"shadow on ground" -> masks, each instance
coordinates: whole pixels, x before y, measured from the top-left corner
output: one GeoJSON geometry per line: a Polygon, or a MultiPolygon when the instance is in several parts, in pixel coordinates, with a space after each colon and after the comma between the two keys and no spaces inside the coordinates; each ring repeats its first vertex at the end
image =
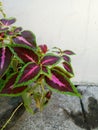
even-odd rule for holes
{"type": "Polygon", "coordinates": [[[89,103],[88,108],[88,112],[85,111],[85,115],[82,115],[84,114],[80,112],[76,113],[70,112],[72,113],[68,113],[68,111],[64,109],[65,113],[65,114],[69,115],[69,116],[76,125],[87,130],[90,130],[98,127],[98,101],[92,97],[89,97],[88,100],[89,103]]]}

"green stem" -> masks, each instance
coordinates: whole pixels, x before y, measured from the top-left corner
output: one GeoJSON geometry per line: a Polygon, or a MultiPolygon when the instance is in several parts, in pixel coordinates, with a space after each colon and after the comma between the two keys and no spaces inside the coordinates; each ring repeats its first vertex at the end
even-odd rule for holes
{"type": "Polygon", "coordinates": [[[4,11],[2,7],[3,7],[2,2],[0,2],[0,11],[3,17],[5,18],[6,17],[6,13],[5,15],[4,11]]]}
{"type": "Polygon", "coordinates": [[[43,109],[43,104],[45,95],[45,91],[44,84],[42,81],[41,86],[41,93],[42,93],[40,101],[40,111],[44,110],[43,109]]]}
{"type": "Polygon", "coordinates": [[[44,94],[45,92],[45,91],[43,83],[41,83],[42,91],[44,94]]]}
{"type": "Polygon", "coordinates": [[[4,129],[9,123],[17,111],[23,104],[24,103],[20,103],[18,106],[13,112],[10,117],[6,122],[1,129],[1,130],[5,130],[4,129]]]}
{"type": "Polygon", "coordinates": [[[6,15],[2,9],[0,9],[0,11],[3,17],[4,17],[5,19],[6,15]]]}

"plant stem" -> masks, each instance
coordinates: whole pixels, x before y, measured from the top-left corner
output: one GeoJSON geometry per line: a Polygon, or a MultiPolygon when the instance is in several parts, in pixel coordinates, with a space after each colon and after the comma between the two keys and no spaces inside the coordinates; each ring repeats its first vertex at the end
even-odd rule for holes
{"type": "Polygon", "coordinates": [[[43,82],[42,81],[41,86],[43,93],[45,93],[45,91],[43,82]]]}
{"type": "Polygon", "coordinates": [[[6,15],[3,10],[2,7],[2,2],[0,2],[0,12],[5,19],[6,15]]]}
{"type": "Polygon", "coordinates": [[[45,90],[43,80],[41,83],[41,93],[40,106],[40,112],[42,112],[43,108],[44,97],[45,95],[45,90]]]}
{"type": "Polygon", "coordinates": [[[9,123],[10,122],[14,115],[17,111],[23,104],[24,103],[20,103],[17,107],[13,112],[10,117],[6,122],[1,129],[1,130],[5,130],[4,129],[9,123]]]}

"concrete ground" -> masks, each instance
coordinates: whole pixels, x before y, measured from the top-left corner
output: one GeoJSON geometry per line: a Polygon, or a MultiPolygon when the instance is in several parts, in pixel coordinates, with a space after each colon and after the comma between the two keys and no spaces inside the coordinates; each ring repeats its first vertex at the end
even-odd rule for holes
{"type": "Polygon", "coordinates": [[[10,130],[98,130],[98,86],[87,86],[83,85],[78,87],[79,91],[81,91],[82,95],[83,95],[82,100],[83,105],[84,109],[84,113],[83,114],[83,109],[81,105],[80,99],[76,97],[61,95],[62,94],[53,93],[51,100],[42,113],[39,112],[37,113],[33,116],[26,112],[20,117],[16,123],[10,130]]]}

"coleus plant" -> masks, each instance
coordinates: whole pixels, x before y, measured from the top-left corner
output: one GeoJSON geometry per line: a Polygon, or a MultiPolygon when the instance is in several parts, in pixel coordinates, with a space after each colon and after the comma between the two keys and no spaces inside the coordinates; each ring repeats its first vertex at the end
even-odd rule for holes
{"type": "Polygon", "coordinates": [[[52,91],[58,92],[64,94],[68,94],[74,96],[80,96],[80,95],[75,87],[71,81],[71,79],[74,75],[73,68],[72,70],[71,60],[70,56],[75,54],[75,53],[69,50],[62,50],[59,48],[55,47],[50,51],[46,44],[41,45],[37,45],[35,36],[32,32],[28,30],[24,30],[20,27],[13,26],[17,19],[13,18],[3,18],[1,19],[0,20],[0,96],[21,96],[23,99],[24,104],[26,108],[29,112],[34,113],[34,112],[31,107],[31,99],[33,98],[35,102],[38,109],[42,110],[43,108],[48,102],[51,97],[52,93],[52,91]]]}

